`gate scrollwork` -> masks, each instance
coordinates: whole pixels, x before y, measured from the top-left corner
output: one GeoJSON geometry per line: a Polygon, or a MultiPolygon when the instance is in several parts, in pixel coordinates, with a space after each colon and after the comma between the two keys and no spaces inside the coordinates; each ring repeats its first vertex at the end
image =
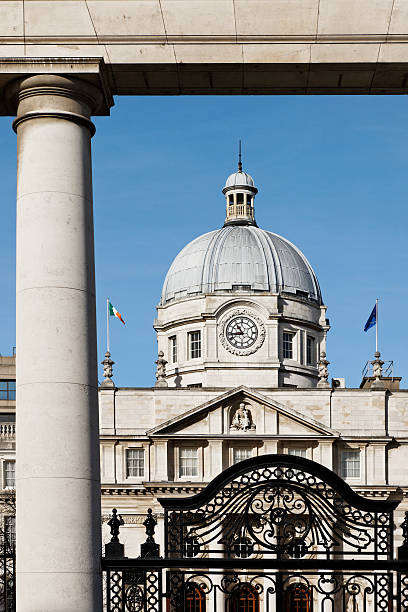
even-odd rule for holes
{"type": "Polygon", "coordinates": [[[236,556],[237,542],[246,542],[256,552],[265,555],[275,555],[279,558],[300,558],[309,554],[331,558],[363,555],[378,559],[390,559],[392,554],[392,535],[393,511],[397,502],[369,500],[358,495],[339,477],[321,465],[304,458],[284,455],[267,455],[244,461],[229,468],[197,495],[183,500],[160,500],[165,509],[166,545],[166,554],[171,557],[182,557],[186,539],[196,537],[200,543],[200,548],[210,554],[222,552],[227,558],[236,556]]]}

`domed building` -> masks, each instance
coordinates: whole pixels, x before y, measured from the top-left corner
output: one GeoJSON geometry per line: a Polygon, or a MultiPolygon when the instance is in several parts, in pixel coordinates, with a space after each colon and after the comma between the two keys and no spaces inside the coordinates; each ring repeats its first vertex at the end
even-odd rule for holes
{"type": "Polygon", "coordinates": [[[240,164],[237,172],[229,176],[223,189],[226,200],[226,215],[223,227],[200,236],[185,246],[173,261],[165,279],[155,326],[159,346],[168,360],[167,381],[171,386],[217,387],[234,386],[239,383],[259,387],[315,387],[318,381],[317,363],[321,352],[325,350],[326,336],[329,326],[317,278],[309,262],[300,250],[287,239],[258,227],[255,220],[254,200],[258,191],[251,176],[243,171],[240,164]]]}
{"type": "MultiPolygon", "coordinates": [[[[396,519],[400,526],[403,510],[408,510],[408,484],[401,478],[408,460],[408,390],[399,388],[400,378],[382,374],[382,361],[377,354],[359,388],[347,388],[337,372],[329,371],[324,349],[329,326],[317,278],[306,256],[288,240],[256,225],[254,203],[257,192],[253,179],[240,168],[228,178],[223,191],[227,205],[224,226],[192,240],[175,258],[165,278],[155,324],[159,353],[156,363],[156,383],[150,387],[116,387],[113,367],[120,369],[120,359],[115,365],[108,352],[103,362],[103,381],[99,388],[100,446],[104,543],[110,540],[108,521],[114,507],[122,517],[121,537],[127,558],[140,556],[140,544],[146,540],[145,525],[148,508],[152,508],[159,522],[156,534],[163,555],[164,529],[162,497],[189,496],[200,491],[225,469],[243,460],[268,454],[288,454],[310,459],[337,473],[360,494],[379,500],[404,494],[396,519]]],[[[3,407],[0,435],[0,488],[5,496],[14,486],[15,444],[15,357],[0,357],[0,373],[3,407]]],[[[15,518],[0,513],[0,527],[12,537],[15,518]]],[[[395,540],[401,541],[400,529],[395,540]]]]}
{"type": "MultiPolygon", "coordinates": [[[[144,523],[148,508],[153,508],[159,519],[157,540],[163,547],[164,529],[161,497],[191,495],[200,491],[213,479],[227,468],[245,459],[270,454],[288,454],[313,460],[336,472],[357,491],[372,498],[385,499],[401,486],[399,474],[408,460],[408,416],[407,391],[399,389],[399,379],[366,375],[359,389],[347,388],[343,378],[330,379],[325,350],[329,325],[316,274],[304,254],[287,239],[257,225],[255,218],[255,198],[258,191],[251,176],[239,164],[238,171],[229,176],[223,189],[226,210],[224,226],[191,240],[175,258],[165,278],[154,324],[157,335],[159,356],[156,362],[156,383],[150,388],[116,387],[109,354],[104,361],[104,379],[99,389],[101,448],[102,509],[105,519],[104,534],[109,539],[106,521],[113,507],[117,508],[124,522],[121,533],[128,557],[137,557],[145,537],[144,523]]],[[[378,373],[383,362],[377,357],[369,366],[378,373]]]]}

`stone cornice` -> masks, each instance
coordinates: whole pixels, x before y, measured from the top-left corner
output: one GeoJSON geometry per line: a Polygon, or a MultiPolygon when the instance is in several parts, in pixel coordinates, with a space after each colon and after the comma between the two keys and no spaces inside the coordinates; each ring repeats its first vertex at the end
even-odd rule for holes
{"type": "MultiPolygon", "coordinates": [[[[248,44],[277,44],[281,43],[288,44],[308,44],[312,47],[317,47],[322,44],[371,44],[408,43],[408,33],[390,34],[386,33],[324,34],[315,33],[309,34],[268,34],[264,33],[251,35],[234,34],[230,35],[200,34],[172,35],[148,34],[128,35],[130,34],[115,35],[111,34],[99,35],[97,39],[92,35],[70,35],[8,36],[0,36],[0,44],[8,44],[12,42],[16,45],[22,44],[31,45],[45,44],[52,45],[68,44],[83,45],[150,45],[192,45],[200,43],[205,44],[232,44],[236,46],[248,44]]],[[[309,63],[305,60],[300,60],[299,63],[309,63]]]]}
{"type": "MultiPolygon", "coordinates": [[[[192,483],[170,482],[150,482],[138,487],[128,487],[117,485],[102,485],[101,489],[101,493],[103,497],[116,496],[130,497],[141,496],[150,496],[174,494],[180,494],[193,495],[203,490],[208,484],[208,482],[192,483]]],[[[400,487],[396,485],[357,485],[352,487],[356,492],[365,497],[380,498],[386,499],[390,494],[398,494],[400,491],[404,497],[408,497],[408,487],[400,487]]]]}
{"type": "Polygon", "coordinates": [[[146,485],[135,487],[125,487],[118,485],[101,485],[101,496],[138,496],[163,495],[183,493],[191,495],[199,492],[207,486],[208,482],[193,483],[171,482],[165,482],[161,483],[146,483],[146,485]]]}

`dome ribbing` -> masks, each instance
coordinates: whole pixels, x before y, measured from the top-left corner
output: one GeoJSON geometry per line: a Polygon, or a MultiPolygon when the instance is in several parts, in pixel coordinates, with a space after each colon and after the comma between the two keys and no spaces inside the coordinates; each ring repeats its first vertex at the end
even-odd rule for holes
{"type": "Polygon", "coordinates": [[[203,235],[190,242],[175,258],[167,274],[163,287],[161,305],[185,297],[222,291],[240,292],[247,291],[257,291],[300,295],[320,304],[322,303],[319,285],[315,274],[307,259],[297,247],[283,237],[254,226],[230,225],[203,235]]]}

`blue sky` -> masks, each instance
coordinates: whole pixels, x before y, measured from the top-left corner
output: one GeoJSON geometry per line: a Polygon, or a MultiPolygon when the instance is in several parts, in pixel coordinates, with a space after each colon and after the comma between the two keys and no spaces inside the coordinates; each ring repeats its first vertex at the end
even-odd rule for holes
{"type": "MultiPolygon", "coordinates": [[[[257,225],[287,237],[305,253],[318,277],[332,327],[327,341],[331,376],[345,377],[348,386],[359,386],[363,364],[374,354],[375,330],[361,331],[377,296],[380,300],[380,348],[383,358],[395,361],[395,374],[405,377],[408,367],[406,311],[408,301],[407,278],[408,259],[407,234],[408,103],[405,97],[278,96],[274,97],[118,97],[109,117],[95,118],[97,130],[93,142],[98,330],[98,353],[100,362],[106,349],[105,299],[108,295],[126,319],[126,328],[113,319],[111,326],[111,351],[115,363],[114,378],[118,386],[152,386],[157,348],[152,324],[166,271],[179,250],[194,237],[223,225],[224,199],[221,190],[228,174],[235,170],[238,138],[242,138],[244,169],[253,175],[259,191],[256,201],[257,225]]],[[[0,167],[2,202],[0,233],[0,264],[2,272],[0,311],[0,353],[9,354],[15,342],[15,191],[16,141],[9,118],[0,118],[0,167]]]]}

